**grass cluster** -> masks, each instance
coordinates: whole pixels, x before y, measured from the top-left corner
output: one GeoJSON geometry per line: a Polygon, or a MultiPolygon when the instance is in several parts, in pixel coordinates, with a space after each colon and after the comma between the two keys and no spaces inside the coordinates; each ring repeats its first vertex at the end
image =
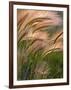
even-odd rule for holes
{"type": "Polygon", "coordinates": [[[20,51],[18,52],[22,53],[20,52],[24,53],[20,55],[20,58],[17,63],[19,64],[17,64],[18,66],[18,71],[17,69],[18,73],[17,75],[18,75],[17,79],[18,77],[18,80],[28,80],[43,79],[47,79],[58,78],[62,78],[63,76],[63,52],[61,51],[52,52],[48,54],[47,54],[44,58],[42,54],[43,50],[41,49],[34,53],[32,51],[27,57],[26,51],[22,52],[23,50],[23,45],[25,49],[26,47],[26,46],[24,42],[23,42],[17,46],[19,47],[17,48],[20,48],[20,51]],[[24,54],[25,56],[26,57],[23,56],[24,54]]]}

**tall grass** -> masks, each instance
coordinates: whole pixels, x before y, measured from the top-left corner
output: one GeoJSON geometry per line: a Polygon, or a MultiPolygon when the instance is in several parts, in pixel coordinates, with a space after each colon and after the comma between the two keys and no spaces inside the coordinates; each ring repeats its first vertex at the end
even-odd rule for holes
{"type": "Polygon", "coordinates": [[[62,12],[58,13],[59,12],[47,11],[43,11],[27,10],[18,10],[17,13],[18,16],[17,17],[18,24],[17,27],[18,27],[17,34],[17,79],[20,80],[26,80],[41,79],[45,79],[58,78],[62,78],[63,76],[63,31],[62,16],[62,12]],[[56,27],[58,28],[55,28],[56,27]]]}

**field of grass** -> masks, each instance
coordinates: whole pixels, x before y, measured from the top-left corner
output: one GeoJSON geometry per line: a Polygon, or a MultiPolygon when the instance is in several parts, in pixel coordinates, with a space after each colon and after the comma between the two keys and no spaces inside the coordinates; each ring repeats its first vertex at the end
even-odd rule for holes
{"type": "Polygon", "coordinates": [[[58,12],[48,11],[43,11],[27,10],[18,10],[17,15],[18,13],[18,25],[17,44],[17,79],[20,80],[29,80],[46,79],[50,79],[63,78],[63,25],[62,21],[63,17],[63,13],[59,11],[58,12]]]}

